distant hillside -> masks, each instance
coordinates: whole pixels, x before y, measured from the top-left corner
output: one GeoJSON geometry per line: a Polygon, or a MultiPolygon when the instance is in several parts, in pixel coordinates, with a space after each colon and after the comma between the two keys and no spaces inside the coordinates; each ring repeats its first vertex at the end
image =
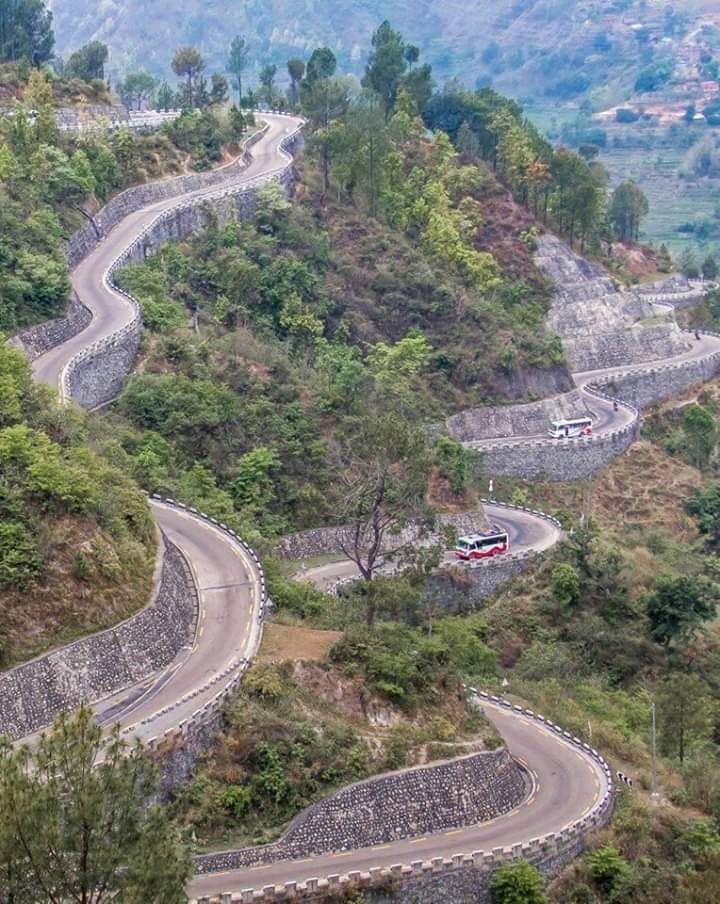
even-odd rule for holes
{"type": "Polygon", "coordinates": [[[715,0],[690,0],[674,6],[635,0],[467,0],[305,0],[163,0],[52,0],[59,53],[63,54],[94,38],[111,45],[111,75],[142,65],[160,74],[166,72],[171,49],[185,42],[199,46],[213,68],[222,69],[233,34],[244,35],[251,47],[250,71],[269,61],[282,66],[291,55],[306,55],[316,46],[326,44],[336,49],[342,69],[361,72],[371,33],[383,18],[389,18],[434,66],[438,79],[458,76],[470,85],[489,76],[500,90],[522,96],[531,93],[557,99],[578,97],[595,88],[601,106],[624,99],[645,66],[669,60],[683,79],[699,75],[692,37],[703,21],[712,30],[714,20],[720,48],[720,17],[715,0]]]}

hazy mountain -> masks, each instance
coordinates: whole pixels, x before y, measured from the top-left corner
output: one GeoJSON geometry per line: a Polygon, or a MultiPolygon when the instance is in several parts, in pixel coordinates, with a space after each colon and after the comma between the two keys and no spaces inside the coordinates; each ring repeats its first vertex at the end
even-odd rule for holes
{"type": "Polygon", "coordinates": [[[336,50],[342,69],[361,71],[373,29],[386,17],[411,42],[418,44],[440,80],[456,74],[469,84],[490,78],[498,89],[520,96],[539,95],[562,99],[581,96],[596,89],[600,105],[617,102],[631,92],[638,73],[650,64],[667,60],[674,66],[684,64],[683,47],[704,16],[714,15],[720,27],[717,0],[683,0],[682,4],[649,3],[644,0],[434,0],[190,0],[53,0],[58,49],[63,54],[92,39],[102,40],[111,47],[110,75],[143,66],[158,74],[168,71],[168,62],[174,48],[182,43],[198,45],[213,69],[222,69],[232,35],[242,34],[251,46],[251,72],[267,62],[276,62],[283,72],[288,57],[308,55],[313,48],[326,43],[336,50]]]}

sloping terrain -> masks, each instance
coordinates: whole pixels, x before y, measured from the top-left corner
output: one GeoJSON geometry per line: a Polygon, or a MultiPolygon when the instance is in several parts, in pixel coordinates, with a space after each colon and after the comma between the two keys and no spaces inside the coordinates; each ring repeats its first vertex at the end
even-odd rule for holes
{"type": "Polygon", "coordinates": [[[142,65],[159,73],[167,68],[168,48],[188,43],[198,45],[214,67],[223,66],[232,34],[244,34],[251,49],[249,68],[250,82],[261,65],[271,61],[283,67],[290,56],[308,56],[314,47],[325,44],[337,50],[342,69],[361,70],[372,31],[384,17],[404,29],[407,39],[418,45],[440,79],[457,76],[472,85],[479,76],[491,76],[500,89],[526,95],[530,84],[535,92],[560,97],[582,93],[591,85],[609,86],[609,99],[631,86],[642,66],[645,44],[655,45],[664,53],[663,38],[669,38],[673,50],[694,27],[700,14],[714,12],[712,0],[697,0],[683,4],[682,12],[666,13],[664,6],[635,1],[608,3],[603,0],[483,0],[470,4],[457,0],[439,3],[434,0],[389,0],[381,5],[374,0],[340,0],[334,4],[316,0],[247,0],[242,4],[225,0],[174,0],[169,4],[151,0],[108,0],[99,6],[91,0],[56,0],[52,3],[62,54],[89,40],[100,39],[113,45],[110,73],[142,65]],[[647,39],[637,37],[639,23],[647,28],[647,39]]]}

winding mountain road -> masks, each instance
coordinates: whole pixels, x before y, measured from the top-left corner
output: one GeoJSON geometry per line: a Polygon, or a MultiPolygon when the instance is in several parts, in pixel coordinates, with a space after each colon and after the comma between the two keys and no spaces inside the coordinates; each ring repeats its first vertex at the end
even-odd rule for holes
{"type": "Polygon", "coordinates": [[[310,878],[370,869],[438,857],[450,858],[458,851],[486,851],[527,842],[551,832],[558,833],[584,817],[602,801],[608,790],[607,776],[598,761],[543,725],[519,712],[485,700],[478,700],[487,717],[495,724],[514,756],[529,771],[532,787],[525,801],[509,813],[483,823],[434,835],[417,837],[353,851],[346,851],[236,870],[196,876],[189,888],[192,898],[240,892],[248,888],[260,888],[269,883],[280,885],[287,881],[305,882],[310,878]]]}
{"type": "Polygon", "coordinates": [[[76,353],[111,334],[132,320],[135,312],[127,298],[109,287],[105,280],[106,271],[124,249],[163,211],[173,208],[179,203],[208,196],[229,185],[246,183],[273,172],[290,161],[290,156],[279,145],[302,121],[296,117],[263,113],[262,117],[268,124],[268,129],[253,146],[251,163],[240,175],[236,174],[225,183],[159,201],[126,216],[108,235],[72,272],[72,285],[80,299],[92,312],[92,320],[86,329],[37,358],[33,363],[35,379],[58,388],[62,369],[76,353]]]}
{"type": "Polygon", "coordinates": [[[261,576],[256,564],[249,554],[221,528],[186,511],[152,499],[151,506],[156,521],[169,540],[181,549],[191,568],[199,597],[198,623],[193,647],[181,651],[172,664],[149,682],[123,691],[96,704],[95,709],[101,723],[119,722],[126,736],[148,740],[156,739],[184,724],[237,677],[246,662],[253,657],[259,645],[262,631],[262,595],[261,576]]]}
{"type": "MultiPolygon", "coordinates": [[[[199,621],[194,644],[181,652],[169,668],[149,681],[94,704],[100,722],[119,721],[126,736],[154,740],[176,729],[224,691],[258,649],[262,627],[263,581],[256,559],[222,528],[186,510],[153,499],[151,508],[159,526],[184,554],[192,569],[199,596],[199,621]]],[[[526,800],[512,812],[485,823],[434,836],[409,839],[371,848],[194,877],[190,890],[193,897],[232,892],[247,888],[393,864],[450,855],[459,850],[486,850],[518,844],[551,832],[558,832],[586,816],[607,795],[609,784],[605,771],[591,754],[523,713],[483,699],[482,706],[505,739],[512,754],[526,767],[532,777],[532,789],[526,800]]],[[[72,273],[73,287],[94,316],[86,329],[33,362],[35,379],[57,387],[66,364],[76,353],[128,323],[135,313],[127,299],[110,288],[104,278],[111,263],[159,213],[191,198],[199,198],[219,190],[216,186],[159,202],[127,216],[72,273]]],[[[513,551],[545,550],[560,539],[560,528],[532,513],[487,504],[488,518],[508,530],[513,551]]],[[[270,127],[254,147],[248,168],[231,182],[251,180],[276,170],[289,160],[280,144],[298,121],[282,115],[261,114],[270,127]]],[[[574,375],[578,387],[591,398],[596,417],[595,432],[616,430],[638,414],[628,406],[615,410],[613,403],[590,393],[587,384],[627,367],[574,375]]],[[[343,576],[350,566],[341,562],[310,569],[305,575],[323,587],[343,576]]],[[[677,360],[689,360],[720,349],[720,339],[704,336],[677,360]]]]}
{"type": "MultiPolygon", "coordinates": [[[[532,512],[518,508],[508,507],[483,500],[483,508],[490,523],[507,531],[511,553],[543,552],[555,545],[562,537],[562,531],[557,524],[532,512]]],[[[336,560],[308,568],[304,568],[296,575],[299,579],[309,581],[322,590],[330,590],[339,582],[357,575],[357,566],[339,553],[336,560]]],[[[453,552],[448,552],[443,560],[447,564],[458,563],[453,552]]],[[[488,567],[492,567],[492,563],[488,563],[488,567]]]]}

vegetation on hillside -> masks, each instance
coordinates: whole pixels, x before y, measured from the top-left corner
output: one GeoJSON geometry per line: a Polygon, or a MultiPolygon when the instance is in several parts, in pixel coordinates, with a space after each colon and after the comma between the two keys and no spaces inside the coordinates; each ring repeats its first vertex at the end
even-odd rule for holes
{"type": "Polygon", "coordinates": [[[379,773],[496,746],[498,738],[473,706],[466,702],[460,677],[478,674],[473,629],[481,630],[481,625],[441,619],[432,638],[401,625],[385,624],[381,630],[347,637],[333,646],[328,657],[319,663],[303,662],[255,665],[226,709],[227,722],[221,736],[187,788],[177,794],[174,806],[182,822],[193,827],[201,845],[210,846],[220,840],[237,844],[265,843],[277,836],[292,817],[315,801],[352,782],[379,773]],[[415,659],[406,654],[410,646],[419,650],[415,659]]]}
{"type": "MultiPolygon", "coordinates": [[[[712,0],[701,0],[685,7],[648,4],[641,0],[534,2],[505,1],[441,5],[424,0],[413,5],[413,17],[407,18],[407,7],[398,0],[390,0],[381,7],[342,0],[330,9],[319,4],[301,5],[279,0],[242,6],[221,2],[213,16],[199,13],[183,0],[172,4],[182,28],[160,10],[148,10],[137,1],[107,3],[99,13],[84,0],[63,0],[54,4],[61,48],[74,47],[108,31],[103,26],[112,21],[116,51],[114,65],[118,70],[143,64],[159,76],[168,67],[155,36],[173,44],[184,42],[202,46],[216,68],[226,63],[231,34],[241,34],[245,47],[244,83],[256,84],[264,67],[276,66],[282,78],[286,60],[304,53],[319,37],[341,50],[340,62],[344,70],[362,74],[379,14],[404,25],[411,43],[420,48],[441,79],[458,77],[470,85],[492,83],[501,90],[524,98],[531,93],[559,102],[590,96],[605,104],[624,100],[641,75],[640,89],[656,87],[670,63],[677,63],[678,75],[682,75],[684,58],[697,40],[698,22],[714,11],[712,0]],[[140,19],[148,24],[141,34],[135,26],[140,19]]],[[[699,62],[694,74],[706,78],[712,75],[712,59],[699,62]]],[[[712,46],[715,28],[707,21],[705,43],[712,46]]]]}
{"type": "Polygon", "coordinates": [[[163,809],[150,803],[157,790],[157,771],[145,755],[140,741],[132,749],[120,737],[119,726],[104,734],[87,707],[72,716],[61,715],[50,732],[42,736],[33,750],[0,741],[0,897],[19,904],[43,901],[59,904],[70,901],[98,904],[116,899],[132,903],[178,904],[187,901],[185,886],[191,872],[191,859],[163,809]]]}
{"type": "Polygon", "coordinates": [[[34,385],[29,365],[23,355],[0,340],[0,599],[4,613],[0,630],[0,659],[6,665],[78,635],[118,621],[146,603],[151,585],[154,556],[154,531],[147,504],[138,488],[125,473],[95,451],[89,420],[76,412],[61,409],[48,390],[34,385]]]}

